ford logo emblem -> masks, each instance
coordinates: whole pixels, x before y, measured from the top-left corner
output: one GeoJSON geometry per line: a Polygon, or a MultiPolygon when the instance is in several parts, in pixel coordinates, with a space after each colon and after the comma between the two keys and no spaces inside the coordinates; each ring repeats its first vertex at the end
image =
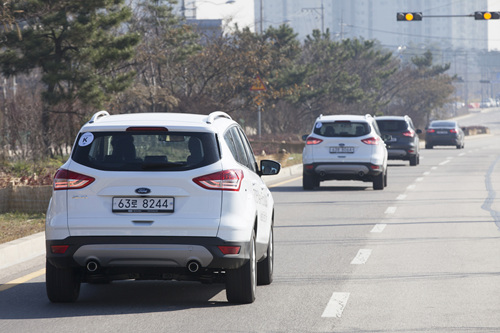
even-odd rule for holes
{"type": "Polygon", "coordinates": [[[141,187],[143,188],[139,188],[134,191],[138,194],[147,194],[151,193],[151,190],[149,188],[141,187]]]}

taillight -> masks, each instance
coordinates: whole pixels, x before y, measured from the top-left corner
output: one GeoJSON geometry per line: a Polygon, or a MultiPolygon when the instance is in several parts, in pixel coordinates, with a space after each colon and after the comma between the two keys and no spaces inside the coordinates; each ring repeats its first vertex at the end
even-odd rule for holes
{"type": "Polygon", "coordinates": [[[371,138],[367,138],[362,140],[360,140],[364,143],[368,145],[376,145],[378,144],[380,139],[376,137],[369,137],[371,138]]]}
{"type": "Polygon", "coordinates": [[[56,173],[54,177],[53,190],[58,190],[81,189],[91,184],[95,179],[95,178],[88,176],[84,175],[64,169],[59,169],[56,173]]]}
{"type": "Polygon", "coordinates": [[[308,137],[306,141],[306,145],[315,145],[320,143],[324,141],[323,140],[316,138],[312,137],[308,137]]]}
{"type": "Polygon", "coordinates": [[[225,255],[234,254],[239,254],[241,246],[218,246],[219,250],[225,255]]]}
{"type": "Polygon", "coordinates": [[[410,131],[406,131],[401,134],[405,136],[408,137],[414,137],[415,133],[413,130],[408,130],[410,131]]]}
{"type": "Polygon", "coordinates": [[[449,132],[452,133],[456,134],[457,132],[457,130],[455,129],[450,129],[449,132]]]}
{"type": "Polygon", "coordinates": [[[244,175],[242,170],[226,170],[198,177],[193,179],[194,182],[205,189],[216,190],[239,191],[241,184],[244,175]]]}
{"type": "Polygon", "coordinates": [[[433,129],[429,129],[428,128],[427,133],[433,133],[436,131],[433,129]]]}

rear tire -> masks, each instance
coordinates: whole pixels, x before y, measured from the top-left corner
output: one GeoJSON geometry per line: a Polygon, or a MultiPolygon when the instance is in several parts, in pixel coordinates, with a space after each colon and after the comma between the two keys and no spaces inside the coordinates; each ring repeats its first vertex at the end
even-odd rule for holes
{"type": "Polygon", "coordinates": [[[271,226],[269,244],[268,243],[267,255],[265,259],[257,263],[257,285],[268,285],[272,283],[273,279],[274,257],[274,245],[273,226],[271,226]]]}
{"type": "Polygon", "coordinates": [[[320,182],[318,177],[314,175],[312,175],[308,173],[303,172],[303,189],[306,190],[312,190],[315,188],[313,187],[318,187],[320,182]]]}
{"type": "Polygon", "coordinates": [[[410,166],[416,166],[418,163],[418,156],[416,155],[412,155],[414,156],[410,156],[409,162],[410,160],[410,166]]]}
{"type": "Polygon", "coordinates": [[[374,177],[373,180],[373,190],[383,190],[384,188],[384,174],[386,173],[380,173],[380,174],[374,177]]]}
{"type": "Polygon", "coordinates": [[[47,260],[46,263],[46,289],[47,295],[50,301],[56,303],[64,303],[75,302],[78,298],[80,290],[81,280],[79,275],[75,270],[70,268],[66,269],[61,269],[54,266],[47,260]]]}
{"type": "Polygon", "coordinates": [[[227,300],[231,303],[235,303],[244,304],[253,303],[255,299],[256,286],[257,282],[255,244],[255,234],[253,231],[250,242],[250,252],[249,250],[250,258],[241,268],[226,271],[226,292],[227,300]]]}

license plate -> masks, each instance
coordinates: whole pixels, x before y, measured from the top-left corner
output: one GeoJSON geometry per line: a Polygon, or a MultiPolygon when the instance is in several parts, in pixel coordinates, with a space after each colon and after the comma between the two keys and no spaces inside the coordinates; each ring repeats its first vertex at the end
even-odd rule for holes
{"type": "Polygon", "coordinates": [[[330,147],[330,153],[354,153],[354,147],[330,147]]]}
{"type": "Polygon", "coordinates": [[[129,197],[114,197],[112,204],[112,212],[135,213],[151,213],[174,212],[174,198],[170,197],[149,197],[145,198],[129,197]]]}
{"type": "Polygon", "coordinates": [[[444,130],[440,130],[436,131],[436,133],[441,135],[444,134],[448,134],[448,131],[444,130]]]}

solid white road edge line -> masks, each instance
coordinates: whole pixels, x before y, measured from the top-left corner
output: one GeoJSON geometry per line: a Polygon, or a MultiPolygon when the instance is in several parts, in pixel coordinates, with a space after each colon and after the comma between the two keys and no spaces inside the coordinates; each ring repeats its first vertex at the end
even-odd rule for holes
{"type": "Polygon", "coordinates": [[[340,292],[334,292],[331,297],[328,304],[325,309],[322,315],[323,318],[340,318],[345,307],[347,303],[350,293],[340,292]]]}

